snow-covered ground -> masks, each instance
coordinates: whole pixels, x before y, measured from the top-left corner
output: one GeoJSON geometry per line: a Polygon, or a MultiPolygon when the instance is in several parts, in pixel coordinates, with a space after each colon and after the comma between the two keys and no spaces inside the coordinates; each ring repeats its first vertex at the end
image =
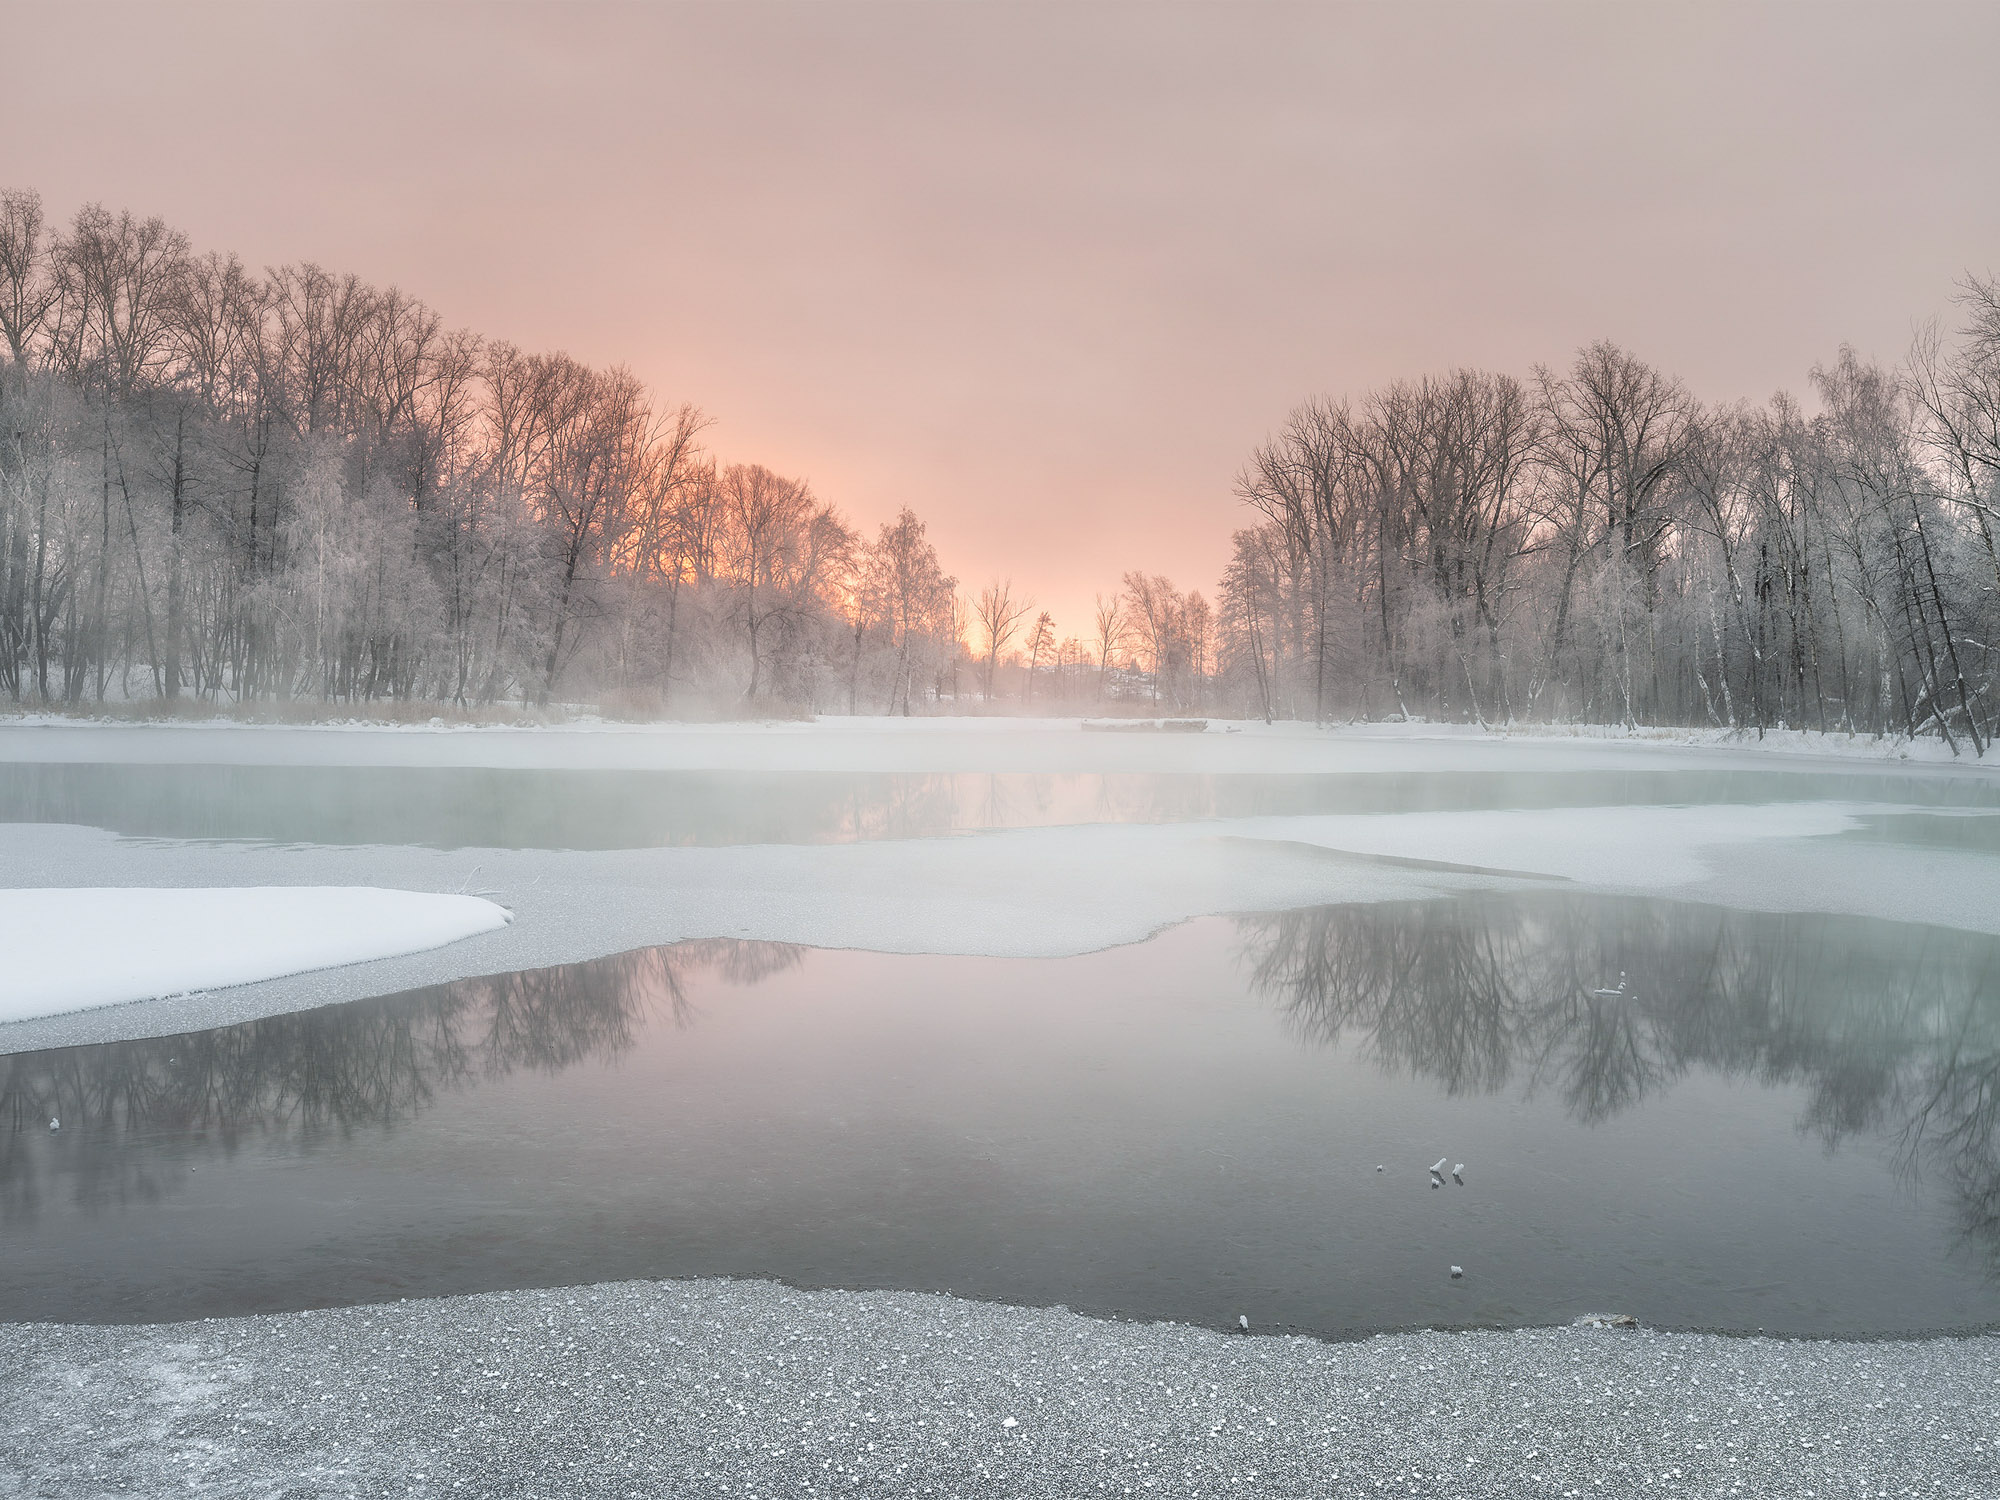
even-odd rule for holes
{"type": "Polygon", "coordinates": [[[21,1496],[176,1495],[727,1497],[927,1495],[1006,1500],[1103,1494],[1303,1500],[1382,1494],[1461,1500],[1534,1496],[1902,1496],[1987,1500],[2000,1493],[2000,1337],[1847,1344],[1571,1327],[1500,1333],[1407,1333],[1342,1344],[1084,1319],[1060,1309],[1009,1308],[917,1293],[800,1291],[763,1282],[621,1283],[146,1327],[12,1326],[0,1393],[0,1492],[21,1496]]]}
{"type": "Polygon", "coordinates": [[[543,727],[330,725],[306,727],[209,721],[142,723],[20,717],[0,721],[0,761],[49,762],[787,771],[1287,773],[1456,770],[1721,769],[1796,764],[1891,763],[2000,778],[2000,759],[1954,758],[1943,743],[1789,732],[1627,731],[1599,726],[1529,726],[1489,730],[1459,725],[1393,724],[1320,728],[1309,724],[1211,721],[1203,733],[1088,731],[1078,719],[829,717],[815,722],[660,724],[593,722],[543,727]]]}
{"type": "Polygon", "coordinates": [[[1455,726],[1382,726],[1386,731],[1430,735],[1464,732],[1481,739],[1581,740],[1749,750],[1762,753],[1879,761],[2000,766],[2000,762],[1976,755],[1969,744],[1950,745],[1937,736],[1912,737],[1793,729],[1708,729],[1631,727],[1616,725],[1519,724],[1472,729],[1455,726]]]}
{"type": "Polygon", "coordinates": [[[490,901],[466,895],[356,887],[151,888],[123,887],[0,888],[0,1023],[232,986],[428,950],[508,924],[509,913],[490,901]]]}

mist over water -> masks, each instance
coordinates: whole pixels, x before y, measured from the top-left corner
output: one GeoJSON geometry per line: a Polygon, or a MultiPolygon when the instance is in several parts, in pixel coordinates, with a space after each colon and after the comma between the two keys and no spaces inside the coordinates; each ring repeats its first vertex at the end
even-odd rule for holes
{"type": "MultiPolygon", "coordinates": [[[[1847,771],[1574,770],[1269,774],[1180,772],[958,773],[816,771],[558,770],[359,766],[117,765],[0,762],[0,822],[81,824],[128,836],[185,839],[254,839],[280,843],[593,850],[768,843],[839,843],[1027,827],[1329,814],[1830,801],[1874,802],[1972,812],[2000,812],[2000,789],[1979,779],[1943,780],[1870,769],[1847,771]]],[[[1862,836],[1893,841],[1948,841],[1993,851],[2000,829],[1991,819],[1938,820],[1907,815],[1872,819],[1862,836]]]]}

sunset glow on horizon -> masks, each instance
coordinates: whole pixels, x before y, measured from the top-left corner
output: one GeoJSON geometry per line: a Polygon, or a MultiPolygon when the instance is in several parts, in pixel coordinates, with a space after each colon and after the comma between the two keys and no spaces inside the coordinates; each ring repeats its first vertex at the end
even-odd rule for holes
{"type": "Polygon", "coordinates": [[[236,253],[251,267],[310,261],[421,297],[453,327],[638,373],[662,404],[702,407],[715,454],[803,478],[867,531],[911,506],[966,591],[1007,576],[1053,611],[1060,634],[1087,636],[1092,598],[1135,568],[1211,592],[1244,514],[1231,489],[1248,456],[1298,401],[1466,365],[1526,375],[1607,337],[1716,398],[1761,401],[1852,341],[1867,358],[1899,359],[1917,322],[1945,313],[1959,277],[1989,268],[1999,229],[2000,110],[1981,71],[2000,45],[2000,13],[1983,6],[1816,11],[1808,32],[1787,7],[1143,7],[1008,7],[219,7],[25,10],[13,25],[27,50],[91,56],[91,108],[77,109],[57,69],[19,79],[13,118],[56,122],[0,141],[0,183],[39,188],[56,223],[87,201],[165,217],[201,249],[236,253]],[[195,75],[155,65],[166,49],[205,60],[195,75]]]}

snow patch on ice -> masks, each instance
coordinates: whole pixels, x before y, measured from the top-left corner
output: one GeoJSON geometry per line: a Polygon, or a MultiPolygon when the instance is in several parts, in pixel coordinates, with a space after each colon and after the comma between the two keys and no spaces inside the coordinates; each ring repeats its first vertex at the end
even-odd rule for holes
{"type": "Polygon", "coordinates": [[[359,887],[148,888],[0,888],[0,1023],[242,984],[368,960],[419,952],[505,926],[512,918],[503,907],[474,896],[359,887]]]}

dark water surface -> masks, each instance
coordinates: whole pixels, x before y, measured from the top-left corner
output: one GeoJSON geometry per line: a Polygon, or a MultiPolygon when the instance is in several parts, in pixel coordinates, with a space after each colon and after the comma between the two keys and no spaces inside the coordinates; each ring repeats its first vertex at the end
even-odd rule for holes
{"type": "Polygon", "coordinates": [[[1677,903],[1536,893],[1199,921],[1135,946],[1064,961],[902,957],[714,941],[451,985],[192,1035],[0,1057],[0,1319],[158,1320],[629,1277],[765,1275],[811,1285],[929,1289],[1100,1313],[1337,1333],[1422,1324],[1536,1324],[1614,1310],[1660,1325],[1825,1333],[1933,1330],[2000,1323],[2000,942],[1959,933],[1843,918],[1753,915],[1677,903]],[[1438,1158],[1465,1165],[1465,1185],[1428,1186],[1438,1158]]]}
{"type": "MultiPolygon", "coordinates": [[[[0,763],[0,822],[79,823],[137,837],[268,840],[287,843],[590,849],[923,837],[985,829],[1101,822],[1166,822],[1217,817],[1664,804],[1749,804],[1827,800],[1895,803],[1967,811],[2000,811],[2000,784],[1880,771],[1637,771],[1381,773],[1307,775],[1142,773],[970,774],[533,770],[0,763]]],[[[1903,824],[1887,835],[1973,839],[1976,847],[2000,847],[2000,823],[1988,816],[1903,824]]]]}

